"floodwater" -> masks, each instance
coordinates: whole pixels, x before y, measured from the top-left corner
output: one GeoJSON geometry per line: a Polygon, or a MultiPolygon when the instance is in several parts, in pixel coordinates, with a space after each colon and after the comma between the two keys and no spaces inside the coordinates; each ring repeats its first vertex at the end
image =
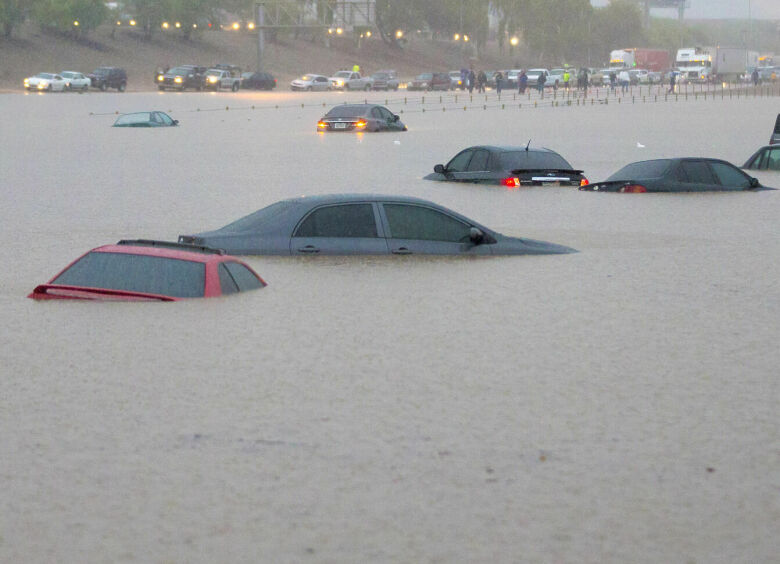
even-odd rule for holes
{"type": "MultiPolygon", "coordinates": [[[[780,192],[628,195],[580,192],[570,188],[505,189],[426,182],[421,177],[465,146],[482,143],[549,145],[597,181],[634,159],[705,154],[740,164],[768,138],[778,110],[778,97],[534,108],[530,105],[438,111],[441,105],[388,104],[410,126],[408,133],[319,135],[314,130],[323,106],[363,94],[241,93],[0,95],[0,252],[5,267],[0,271],[0,493],[0,562],[594,562],[771,562],[780,551],[780,466],[778,354],[780,192]],[[89,248],[131,237],[175,239],[177,234],[212,229],[284,197],[333,192],[371,192],[413,195],[436,201],[504,233],[565,244],[581,251],[573,255],[485,258],[248,258],[270,286],[245,295],[168,304],[35,302],[24,295],[89,248]],[[182,126],[169,129],[111,129],[113,111],[169,110],[182,126]]],[[[759,175],[764,184],[780,187],[780,173],[759,175]]]]}

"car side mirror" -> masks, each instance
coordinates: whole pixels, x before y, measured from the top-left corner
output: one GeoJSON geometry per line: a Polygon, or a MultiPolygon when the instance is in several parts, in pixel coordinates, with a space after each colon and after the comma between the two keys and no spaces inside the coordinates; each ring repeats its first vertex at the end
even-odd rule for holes
{"type": "Polygon", "coordinates": [[[484,234],[479,228],[475,227],[471,227],[469,236],[471,241],[475,246],[483,242],[484,238],[484,234]]]}
{"type": "Polygon", "coordinates": [[[392,118],[392,121],[395,122],[399,121],[400,118],[399,115],[395,115],[395,113],[392,118]]]}
{"type": "Polygon", "coordinates": [[[750,182],[750,187],[753,188],[757,188],[761,186],[761,185],[758,179],[754,177],[751,177],[750,182]]]}
{"type": "Polygon", "coordinates": [[[445,167],[441,164],[436,164],[433,169],[435,173],[444,174],[445,172],[445,167]]]}

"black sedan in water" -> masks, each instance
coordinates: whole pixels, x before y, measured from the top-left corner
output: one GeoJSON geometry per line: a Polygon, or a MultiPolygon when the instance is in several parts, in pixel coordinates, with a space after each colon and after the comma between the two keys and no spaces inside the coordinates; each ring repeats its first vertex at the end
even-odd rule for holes
{"type": "Polygon", "coordinates": [[[718,159],[702,158],[669,158],[635,162],[622,168],[604,181],[580,187],[580,190],[593,191],[631,193],[660,192],[689,192],[755,190],[765,189],[756,178],[751,177],[730,163],[718,159]]]}
{"type": "Polygon", "coordinates": [[[265,90],[269,91],[273,89],[277,86],[277,81],[269,72],[246,72],[241,75],[240,87],[242,90],[246,89],[265,90]]]}
{"type": "Polygon", "coordinates": [[[547,148],[541,148],[501,146],[474,146],[463,150],[456,155],[445,165],[438,164],[434,166],[434,172],[424,177],[429,180],[501,185],[512,188],[523,186],[580,186],[588,182],[582,170],[574,169],[561,155],[547,148]]]}
{"type": "Polygon", "coordinates": [[[316,128],[318,132],[333,131],[407,131],[406,126],[400,121],[400,117],[383,106],[371,104],[345,104],[334,107],[319,120],[316,128]]]}
{"type": "Polygon", "coordinates": [[[214,231],[179,236],[179,243],[206,245],[236,254],[269,255],[467,255],[563,254],[577,252],[569,247],[530,239],[505,236],[449,209],[429,201],[411,197],[369,194],[338,194],[303,197],[280,201],[214,231]]]}

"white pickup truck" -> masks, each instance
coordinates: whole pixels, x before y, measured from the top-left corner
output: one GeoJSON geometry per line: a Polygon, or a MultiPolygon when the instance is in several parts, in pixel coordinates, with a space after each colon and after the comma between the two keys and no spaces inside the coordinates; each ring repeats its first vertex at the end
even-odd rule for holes
{"type": "Polygon", "coordinates": [[[362,77],[359,72],[342,70],[343,71],[337,71],[333,76],[329,78],[331,89],[351,90],[369,90],[371,87],[371,80],[367,77],[362,77]]]}
{"type": "Polygon", "coordinates": [[[209,69],[204,76],[204,89],[211,89],[218,91],[221,89],[229,89],[234,92],[238,91],[240,87],[240,73],[236,74],[224,69],[209,69]]]}

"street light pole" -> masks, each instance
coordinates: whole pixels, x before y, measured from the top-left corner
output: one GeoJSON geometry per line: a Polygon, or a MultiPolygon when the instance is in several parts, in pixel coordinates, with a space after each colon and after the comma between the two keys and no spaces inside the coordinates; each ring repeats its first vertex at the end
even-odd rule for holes
{"type": "Polygon", "coordinates": [[[257,72],[261,72],[263,67],[264,35],[264,26],[265,6],[265,2],[256,2],[257,18],[257,24],[256,26],[258,34],[257,47],[257,72]]]}

